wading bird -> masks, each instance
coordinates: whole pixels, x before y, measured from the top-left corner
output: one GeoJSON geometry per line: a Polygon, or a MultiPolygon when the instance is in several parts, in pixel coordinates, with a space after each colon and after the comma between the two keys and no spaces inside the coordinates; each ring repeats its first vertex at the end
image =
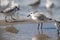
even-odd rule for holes
{"type": "Polygon", "coordinates": [[[27,17],[31,16],[32,19],[38,23],[38,31],[39,29],[40,24],[41,25],[41,29],[42,29],[43,23],[48,21],[49,20],[53,20],[50,18],[46,17],[43,13],[34,11],[30,13],[27,17]]]}

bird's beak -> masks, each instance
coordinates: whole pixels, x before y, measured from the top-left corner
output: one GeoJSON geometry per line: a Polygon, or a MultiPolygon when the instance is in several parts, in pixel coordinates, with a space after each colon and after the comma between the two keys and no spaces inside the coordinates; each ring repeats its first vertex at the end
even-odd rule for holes
{"type": "Polygon", "coordinates": [[[29,17],[31,15],[26,16],[29,17]]]}
{"type": "Polygon", "coordinates": [[[3,11],[0,11],[0,13],[3,13],[3,11]]]}
{"type": "Polygon", "coordinates": [[[20,10],[20,8],[17,9],[20,10]]]}

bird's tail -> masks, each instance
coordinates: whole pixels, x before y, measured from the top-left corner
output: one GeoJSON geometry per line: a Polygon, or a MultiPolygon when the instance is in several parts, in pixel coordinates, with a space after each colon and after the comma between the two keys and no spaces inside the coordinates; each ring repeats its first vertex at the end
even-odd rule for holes
{"type": "Polygon", "coordinates": [[[51,21],[53,22],[56,22],[57,20],[50,18],[47,19],[51,21]]]}

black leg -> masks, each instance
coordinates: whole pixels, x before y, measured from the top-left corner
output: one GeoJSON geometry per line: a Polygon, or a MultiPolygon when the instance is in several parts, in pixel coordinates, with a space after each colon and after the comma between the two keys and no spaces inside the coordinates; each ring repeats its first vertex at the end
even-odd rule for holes
{"type": "Polygon", "coordinates": [[[40,35],[39,26],[41,27],[41,32],[42,30],[43,23],[38,23],[38,28],[37,28],[40,35]]]}
{"type": "Polygon", "coordinates": [[[38,23],[38,29],[37,27],[38,30],[39,35],[40,33],[39,28],[40,24],[41,23],[38,23]]]}
{"type": "Polygon", "coordinates": [[[7,16],[5,16],[5,22],[7,22],[7,16]]]}
{"type": "Polygon", "coordinates": [[[41,23],[41,28],[42,30],[43,23],[41,23]]]}
{"type": "Polygon", "coordinates": [[[38,22],[38,31],[39,29],[40,24],[38,22]]]}
{"type": "Polygon", "coordinates": [[[59,29],[57,29],[58,34],[59,36],[59,29]]]}

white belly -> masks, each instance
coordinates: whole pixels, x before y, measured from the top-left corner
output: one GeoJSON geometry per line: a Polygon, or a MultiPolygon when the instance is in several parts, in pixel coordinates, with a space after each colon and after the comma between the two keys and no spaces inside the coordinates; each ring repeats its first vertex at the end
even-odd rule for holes
{"type": "Polygon", "coordinates": [[[36,17],[32,17],[33,20],[38,20],[38,18],[36,17]]]}

